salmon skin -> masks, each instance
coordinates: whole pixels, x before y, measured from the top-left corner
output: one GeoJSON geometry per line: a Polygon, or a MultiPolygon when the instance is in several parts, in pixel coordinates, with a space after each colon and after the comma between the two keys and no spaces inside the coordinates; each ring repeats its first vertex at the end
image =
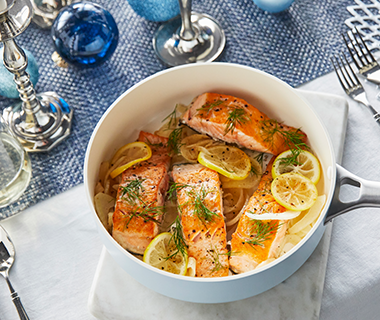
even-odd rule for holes
{"type": "Polygon", "coordinates": [[[122,173],[122,178],[118,190],[115,211],[113,215],[113,227],[112,236],[121,246],[131,252],[139,254],[143,254],[146,248],[153,239],[159,232],[159,224],[163,218],[163,207],[166,193],[168,189],[169,181],[168,172],[171,158],[168,154],[168,150],[167,145],[168,139],[156,135],[141,131],[138,140],[147,143],[150,147],[152,151],[152,155],[150,159],[139,163],[129,168],[122,173]]]}
{"type": "Polygon", "coordinates": [[[183,233],[186,244],[188,248],[188,256],[196,259],[196,277],[218,277],[227,276],[229,271],[228,254],[226,246],[226,230],[223,213],[222,196],[218,174],[213,170],[207,168],[199,164],[188,164],[184,165],[175,165],[172,172],[173,179],[177,186],[177,196],[183,233]]]}
{"type": "Polygon", "coordinates": [[[287,210],[275,201],[270,191],[272,179],[271,170],[274,158],[269,163],[257,189],[250,199],[239,221],[236,231],[232,235],[231,246],[230,269],[236,273],[241,273],[253,270],[261,263],[270,258],[277,258],[278,252],[286,233],[287,225],[287,220],[255,220],[250,218],[245,214],[247,211],[255,214],[266,213],[279,213],[287,210]]]}
{"type": "Polygon", "coordinates": [[[275,155],[292,148],[292,142],[288,141],[288,136],[287,132],[291,132],[293,137],[297,137],[300,142],[305,142],[307,137],[301,130],[288,126],[271,119],[253,106],[242,99],[233,96],[215,93],[204,93],[196,98],[182,118],[182,122],[200,133],[209,135],[210,137],[224,141],[228,143],[235,143],[242,147],[261,152],[271,153],[275,155]]]}

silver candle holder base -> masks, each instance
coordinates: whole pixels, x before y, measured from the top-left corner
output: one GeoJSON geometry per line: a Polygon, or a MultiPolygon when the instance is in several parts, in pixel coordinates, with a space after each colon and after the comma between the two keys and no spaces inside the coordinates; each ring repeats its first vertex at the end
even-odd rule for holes
{"type": "Polygon", "coordinates": [[[21,102],[3,110],[3,117],[7,122],[11,131],[15,134],[27,152],[40,152],[49,151],[64,139],[70,135],[71,129],[71,125],[73,114],[73,109],[68,105],[64,99],[54,92],[46,92],[37,94],[41,107],[41,111],[32,115],[27,113],[23,108],[21,102]],[[33,117],[38,118],[39,125],[28,124],[28,118],[33,117]]]}
{"type": "Polygon", "coordinates": [[[211,62],[218,58],[224,49],[226,41],[224,32],[221,26],[216,19],[206,14],[191,12],[192,0],[179,0],[181,16],[172,19],[160,26],[156,32],[153,39],[153,47],[158,58],[167,66],[176,66],[191,63],[211,62]]]}

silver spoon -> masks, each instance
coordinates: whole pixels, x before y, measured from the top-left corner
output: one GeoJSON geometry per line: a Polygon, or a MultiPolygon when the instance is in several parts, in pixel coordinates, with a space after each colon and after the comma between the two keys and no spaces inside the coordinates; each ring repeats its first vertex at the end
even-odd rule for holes
{"type": "Polygon", "coordinates": [[[13,264],[15,255],[15,251],[14,246],[7,233],[0,225],[0,273],[5,279],[9,288],[11,295],[12,300],[16,307],[18,313],[21,320],[29,320],[29,319],[25,311],[17,292],[13,288],[9,279],[9,271],[13,264]]]}

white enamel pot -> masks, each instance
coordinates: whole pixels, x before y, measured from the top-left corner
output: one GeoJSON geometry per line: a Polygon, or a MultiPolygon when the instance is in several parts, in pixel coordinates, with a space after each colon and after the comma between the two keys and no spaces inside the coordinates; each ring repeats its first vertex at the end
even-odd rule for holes
{"type": "Polygon", "coordinates": [[[223,303],[247,298],[263,292],[279,284],[295,272],[310,256],[318,244],[325,230],[325,223],[341,213],[363,206],[380,206],[380,183],[362,180],[336,164],[332,144],[324,126],[309,104],[298,95],[293,88],[273,76],[249,67],[226,63],[212,63],[210,64],[196,64],[177,67],[160,72],[140,82],[128,90],[111,105],[100,120],[93,133],[87,148],[84,169],[84,179],[87,198],[102,241],[113,258],[125,271],[146,287],[164,295],[181,300],[202,303],[223,303]],[[126,143],[134,141],[142,129],[152,132],[160,127],[162,119],[172,111],[176,103],[188,104],[196,96],[204,92],[216,92],[234,95],[246,100],[271,117],[294,127],[300,128],[307,133],[312,148],[316,153],[321,163],[323,174],[318,188],[320,193],[326,193],[327,202],[315,226],[291,251],[264,267],[247,273],[221,278],[194,278],[179,276],[162,271],[145,264],[122,248],[105,229],[98,218],[94,208],[94,191],[97,180],[100,163],[110,158],[117,148],[126,143]],[[360,198],[352,202],[344,203],[339,200],[340,185],[348,183],[361,188],[360,198]]]}

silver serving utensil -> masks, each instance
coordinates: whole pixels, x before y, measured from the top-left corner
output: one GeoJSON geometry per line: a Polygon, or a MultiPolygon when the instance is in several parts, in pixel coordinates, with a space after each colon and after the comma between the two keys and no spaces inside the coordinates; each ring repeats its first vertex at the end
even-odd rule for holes
{"type": "Polygon", "coordinates": [[[30,320],[22,304],[17,292],[13,288],[9,279],[9,271],[13,264],[15,255],[14,245],[13,244],[5,230],[0,225],[0,273],[5,279],[9,288],[11,295],[12,300],[16,307],[18,313],[21,320],[30,320]]]}

